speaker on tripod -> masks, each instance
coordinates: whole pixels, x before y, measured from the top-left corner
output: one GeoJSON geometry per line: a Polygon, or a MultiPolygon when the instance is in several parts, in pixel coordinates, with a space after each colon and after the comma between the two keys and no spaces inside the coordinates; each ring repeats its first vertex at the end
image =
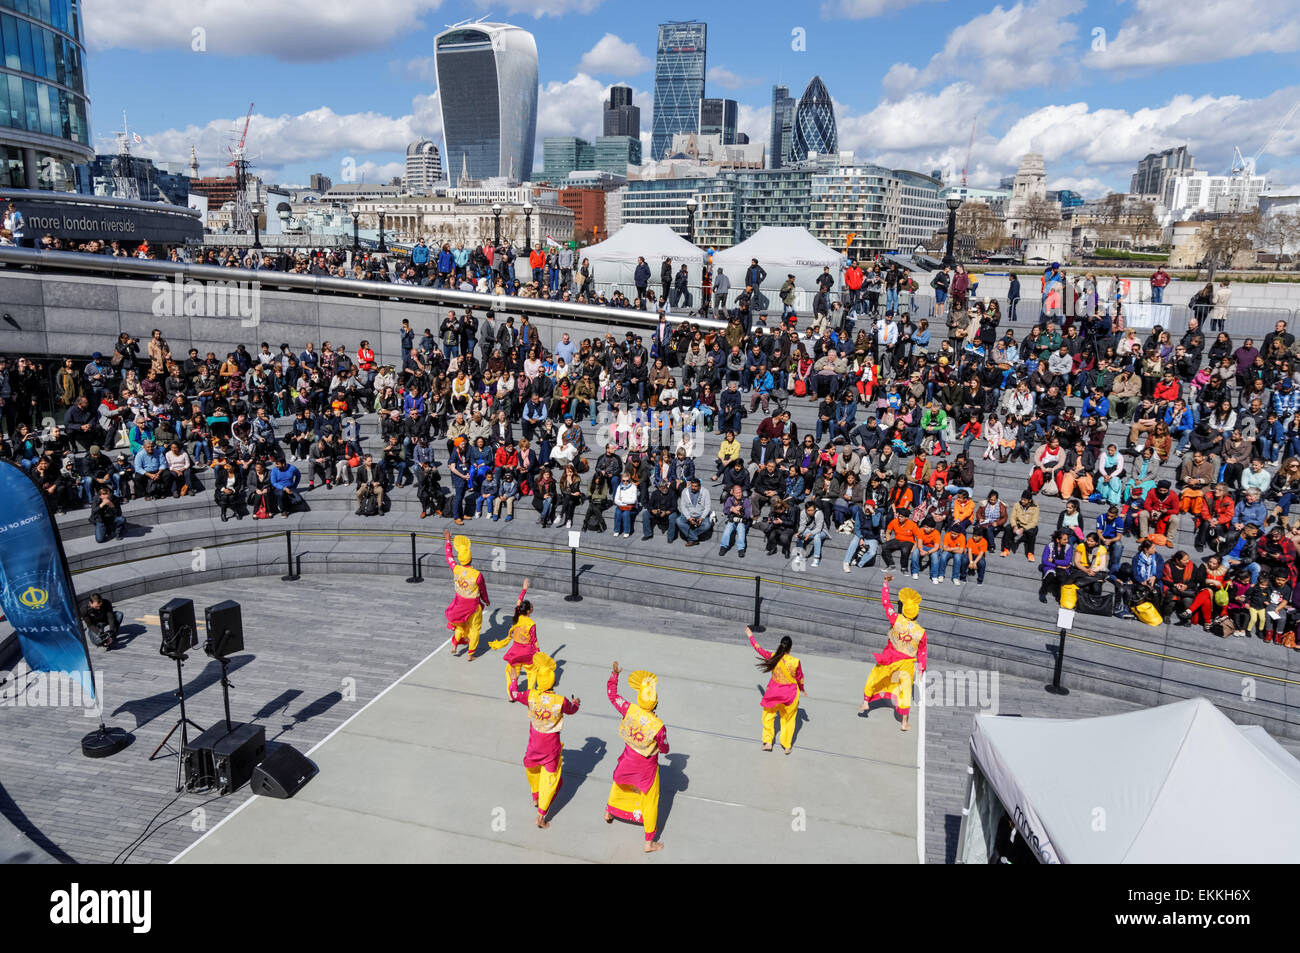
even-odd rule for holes
{"type": "MultiPolygon", "coordinates": [[[[189,657],[184,653],[198,644],[193,600],[177,598],[170,601],[160,608],[159,615],[162,638],[159,653],[176,661],[180,718],[150,756],[149,761],[155,760],[163,748],[167,747],[173,734],[180,728],[180,750],[174,752],[177,756],[177,777],[175,790],[179,793],[184,788],[183,777],[186,766],[186,753],[189,748],[188,728],[192,727],[201,735],[205,730],[186,716],[183,671],[183,662],[189,657]]],[[[202,765],[195,770],[204,771],[202,765]]]]}

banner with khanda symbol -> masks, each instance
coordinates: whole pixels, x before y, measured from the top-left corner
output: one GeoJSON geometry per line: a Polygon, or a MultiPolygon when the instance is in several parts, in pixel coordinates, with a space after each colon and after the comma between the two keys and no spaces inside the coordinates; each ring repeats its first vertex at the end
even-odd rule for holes
{"type": "Polygon", "coordinates": [[[93,699],[95,690],[89,657],[79,621],[76,597],[50,514],[38,488],[17,465],[0,460],[0,607],[17,635],[24,659],[33,671],[62,672],[78,678],[93,699]]]}

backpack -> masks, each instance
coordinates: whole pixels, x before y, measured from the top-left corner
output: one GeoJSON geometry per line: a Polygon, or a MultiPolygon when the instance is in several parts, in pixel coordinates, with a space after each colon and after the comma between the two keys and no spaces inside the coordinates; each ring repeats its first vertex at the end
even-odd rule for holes
{"type": "Polygon", "coordinates": [[[376,516],[380,513],[376,495],[372,492],[368,492],[363,495],[357,514],[366,517],[376,516]]]}

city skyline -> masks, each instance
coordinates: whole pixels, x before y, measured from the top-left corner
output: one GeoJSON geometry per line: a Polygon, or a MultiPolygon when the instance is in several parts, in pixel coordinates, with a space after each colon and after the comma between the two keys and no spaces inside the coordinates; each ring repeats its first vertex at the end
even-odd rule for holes
{"type": "MultiPolygon", "coordinates": [[[[843,0],[782,23],[775,7],[766,26],[718,13],[709,21],[705,97],[734,99],[739,103],[738,131],[768,144],[773,84],[801,92],[814,75],[821,75],[833,101],[840,148],[890,168],[941,169],[948,180],[960,179],[975,126],[968,175],[971,186],[991,187],[1014,171],[1018,156],[1034,150],[1045,156],[1051,187],[1094,196],[1127,189],[1135,166],[1145,155],[1185,144],[1207,171],[1227,171],[1234,146],[1253,156],[1300,95],[1300,74],[1288,54],[1300,49],[1300,26],[1272,23],[1249,5],[1227,18],[1209,0],[1188,0],[1153,33],[1142,24],[1171,5],[1171,0],[1138,0],[1132,5],[1029,2],[1005,7],[965,1],[904,6],[884,17],[862,17],[872,4],[843,0]],[[891,53],[865,71],[848,52],[868,33],[891,53]],[[932,29],[914,30],[921,14],[932,29]]],[[[160,161],[186,161],[195,142],[203,175],[222,174],[231,132],[250,101],[257,101],[248,137],[255,171],[265,179],[298,185],[319,171],[339,181],[384,182],[401,173],[405,146],[421,138],[443,141],[431,43],[446,21],[484,12],[471,5],[425,12],[419,2],[401,17],[381,3],[351,35],[296,26],[292,51],[276,40],[290,32],[288,7],[273,3],[238,33],[239,9],[214,0],[228,21],[203,27],[204,51],[191,50],[194,16],[146,5],[147,27],[136,8],[113,0],[91,0],[85,6],[88,70],[93,77],[91,126],[97,151],[109,152],[122,109],[144,141],[132,150],[160,161]],[[129,79],[141,62],[150,70],[185,69],[188,80],[176,93],[129,79]],[[250,79],[246,93],[230,80],[232,62],[250,79]],[[373,74],[378,90],[355,80],[373,74]]],[[[541,18],[512,13],[495,17],[536,35],[540,65],[535,165],[545,136],[599,137],[610,86],[627,85],[641,108],[643,152],[650,156],[657,24],[690,15],[669,5],[650,16],[624,16],[600,0],[556,1],[536,6],[541,18]]],[[[1300,185],[1300,120],[1275,135],[1258,167],[1277,187],[1300,185]]],[[[448,174],[460,171],[450,155],[443,158],[448,174]]]]}

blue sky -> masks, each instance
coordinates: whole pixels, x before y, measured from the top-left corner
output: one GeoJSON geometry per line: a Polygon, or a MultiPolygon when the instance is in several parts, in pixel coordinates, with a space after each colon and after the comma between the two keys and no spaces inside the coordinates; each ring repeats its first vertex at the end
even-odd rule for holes
{"type": "MultiPolygon", "coordinates": [[[[279,0],[84,0],[92,129],[100,151],[110,151],[125,109],[132,129],[146,139],[135,151],[162,160],[187,160],[193,142],[205,174],[220,173],[232,132],[255,101],[249,146],[256,171],[268,180],[297,185],[317,170],[340,182],[349,159],[365,181],[385,181],[398,172],[405,143],[424,134],[441,144],[431,40],[447,23],[485,15],[529,29],[537,39],[540,63],[538,162],[544,135],[600,135],[600,104],[612,82],[632,85],[649,141],[656,25],[668,19],[704,19],[709,25],[707,95],[733,97],[742,105],[740,129],[766,144],[772,83],[785,83],[796,97],[814,74],[821,74],[835,102],[841,148],[882,164],[960,176],[975,123],[969,178],[974,185],[995,185],[1030,150],[1046,156],[1049,188],[1073,188],[1090,196],[1126,190],[1135,162],[1148,152],[1187,142],[1202,170],[1227,171],[1234,145],[1253,156],[1300,97],[1300,27],[1293,0],[1046,0],[996,4],[962,0],[832,0],[804,5],[762,0],[644,5],[608,0],[513,0],[452,3],[433,0],[320,0],[306,6],[279,0]]],[[[1275,137],[1257,166],[1280,187],[1300,185],[1299,113],[1275,137]]]]}

